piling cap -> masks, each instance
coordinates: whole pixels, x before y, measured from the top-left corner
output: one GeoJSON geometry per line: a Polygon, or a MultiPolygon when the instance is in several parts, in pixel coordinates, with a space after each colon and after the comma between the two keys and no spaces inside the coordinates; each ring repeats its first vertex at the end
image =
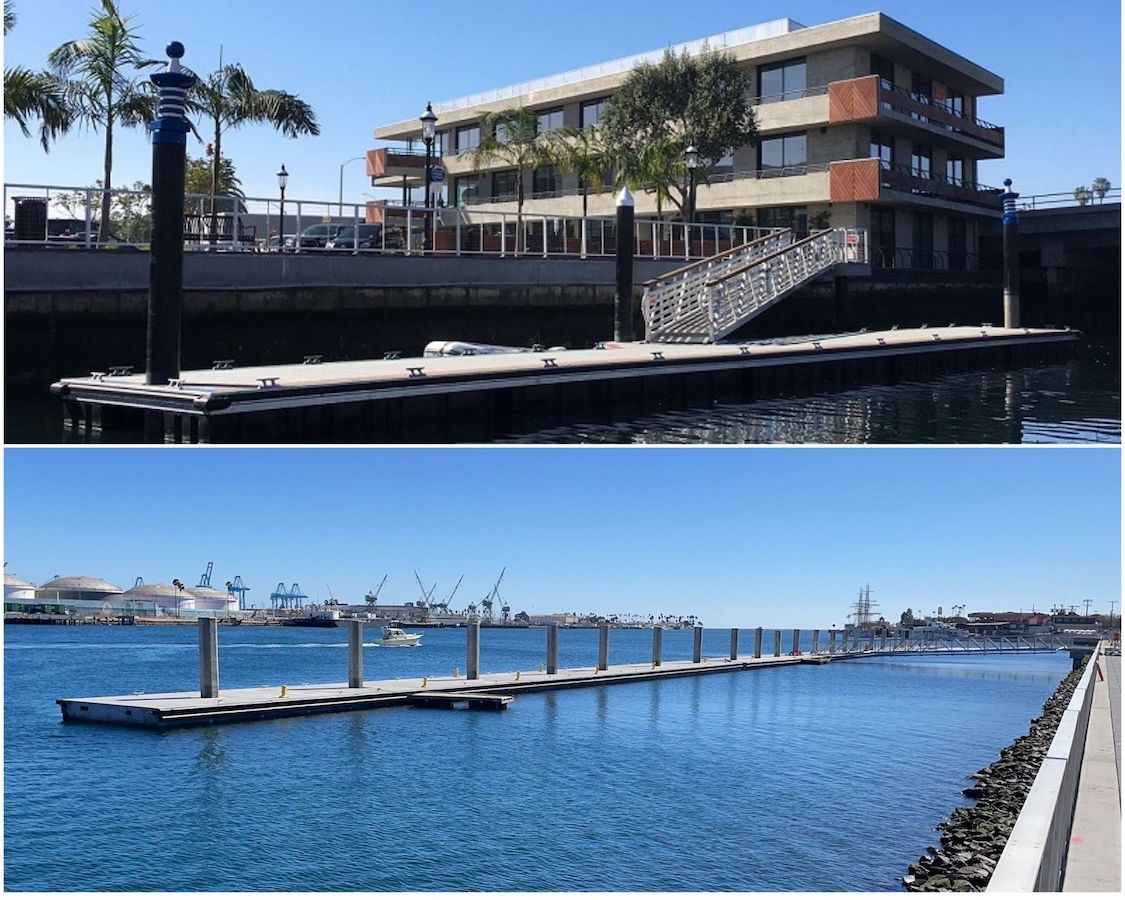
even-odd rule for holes
{"type": "Polygon", "coordinates": [[[616,206],[621,207],[625,206],[630,207],[634,207],[634,199],[628,188],[628,185],[622,187],[621,191],[616,200],[616,206]]]}
{"type": "Polygon", "coordinates": [[[183,57],[185,50],[184,46],[179,41],[171,41],[166,47],[166,55],[171,58],[178,59],[183,57]]]}

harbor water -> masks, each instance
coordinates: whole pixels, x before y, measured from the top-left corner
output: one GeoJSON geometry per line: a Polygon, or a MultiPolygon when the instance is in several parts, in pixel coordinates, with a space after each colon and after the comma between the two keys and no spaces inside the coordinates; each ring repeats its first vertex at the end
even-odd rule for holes
{"type": "MultiPolygon", "coordinates": [[[[506,713],[394,709],[158,732],[61,723],[56,698],[191,689],[198,686],[196,630],[182,627],[5,627],[4,888],[14,891],[111,890],[420,890],[897,891],[901,874],[935,840],[934,825],[962,800],[966,778],[1024,731],[1070,666],[1066,653],[897,658],[778,668],[519,696],[506,713]]],[[[346,680],[346,630],[241,626],[220,629],[220,683],[227,688],[346,680]]],[[[419,648],[378,648],[371,628],[364,659],[367,679],[448,674],[465,663],[464,630],[428,629],[419,648]]],[[[535,671],[544,661],[545,629],[482,629],[481,671],[535,671]]],[[[595,665],[597,631],[568,628],[560,632],[560,667],[595,665]]],[[[610,663],[649,660],[652,640],[647,630],[613,630],[610,663]]],[[[665,632],[664,659],[691,659],[691,631],[665,632]]],[[[703,655],[723,658],[729,651],[729,630],[707,629],[703,655]]],[[[753,653],[753,631],[743,631],[740,653],[753,653]]]]}

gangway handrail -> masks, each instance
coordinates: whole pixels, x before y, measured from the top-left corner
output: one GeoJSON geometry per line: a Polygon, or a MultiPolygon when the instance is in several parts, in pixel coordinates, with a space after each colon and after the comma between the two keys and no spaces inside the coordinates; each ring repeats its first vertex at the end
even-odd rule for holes
{"type": "Polygon", "coordinates": [[[1061,718],[1054,737],[1026,798],[987,886],[985,892],[1020,892],[1061,891],[1093,696],[1093,676],[1103,644],[1099,642],[1094,648],[1072,697],[1061,718]]]}
{"type": "Polygon", "coordinates": [[[784,229],[777,229],[768,234],[749,242],[728,249],[709,257],[693,261],[678,268],[642,282],[642,287],[647,288],[681,275],[689,271],[722,261],[726,258],[745,253],[762,244],[777,239],[787,232],[791,233],[792,229],[786,228],[784,229]]]}
{"type": "Polygon", "coordinates": [[[708,279],[704,282],[704,286],[709,288],[715,286],[744,273],[764,263],[769,262],[776,258],[810,243],[836,229],[826,229],[810,233],[807,237],[772,252],[756,258],[742,266],[708,279]]]}

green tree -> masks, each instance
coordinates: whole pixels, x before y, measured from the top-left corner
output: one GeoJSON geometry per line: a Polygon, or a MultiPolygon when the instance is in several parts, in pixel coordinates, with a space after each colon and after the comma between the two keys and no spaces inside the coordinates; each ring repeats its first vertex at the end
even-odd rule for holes
{"type": "Polygon", "coordinates": [[[600,130],[592,126],[584,129],[566,129],[553,133],[550,151],[552,161],[560,170],[574,174],[577,178],[582,200],[582,216],[587,217],[588,195],[590,191],[598,192],[604,189],[608,160],[600,130]]]}
{"type": "Polygon", "coordinates": [[[538,116],[528,110],[511,108],[484,115],[480,125],[480,144],[472,151],[470,162],[476,170],[495,163],[501,163],[516,170],[517,231],[516,253],[520,252],[523,239],[522,215],[525,174],[540,166],[554,163],[553,139],[538,132],[538,116]]]}
{"type": "Polygon", "coordinates": [[[688,181],[686,161],[673,163],[669,149],[674,147],[681,160],[688,146],[693,144],[700,154],[700,166],[696,172],[697,181],[704,182],[716,163],[732,149],[757,142],[757,125],[748,98],[753,89],[750,73],[739,67],[733,55],[705,50],[697,56],[666,52],[660,63],[642,63],[636,66],[609,101],[601,126],[620,181],[651,180],[683,214],[688,204],[688,181]],[[654,160],[645,152],[656,143],[663,144],[654,160]]]}
{"type": "Polygon", "coordinates": [[[1074,198],[1080,206],[1085,206],[1091,201],[1091,193],[1089,188],[1085,186],[1080,186],[1074,189],[1074,198]]]}
{"type": "MultiPolygon", "coordinates": [[[[66,96],[66,86],[62,81],[49,73],[33,71],[24,67],[14,67],[4,69],[4,118],[15,120],[25,137],[31,137],[29,119],[39,119],[39,140],[45,152],[49,151],[50,142],[69,129],[71,118],[66,96]]],[[[9,0],[5,0],[3,12],[3,31],[5,36],[12,30],[16,21],[14,9],[9,0]]]]}
{"type": "MultiPolygon", "coordinates": [[[[286,136],[292,138],[304,135],[318,136],[320,131],[313,109],[296,95],[278,89],[257,89],[246,71],[237,63],[222,64],[221,59],[219,69],[202,78],[189,90],[188,105],[191,110],[206,118],[212,134],[211,155],[211,184],[208,193],[212,196],[220,195],[221,179],[222,142],[224,134],[248,123],[269,124],[286,136]]],[[[216,224],[213,216],[211,226],[211,241],[215,240],[216,224]]]]}
{"type": "Polygon", "coordinates": [[[186,163],[185,182],[185,193],[189,195],[205,195],[212,198],[212,203],[204,205],[199,196],[189,196],[185,201],[185,213],[191,215],[200,215],[214,211],[213,197],[238,197],[240,210],[245,208],[241,201],[245,197],[233,163],[229,157],[223,157],[218,166],[219,174],[217,189],[214,180],[214,160],[204,157],[195,160],[189,156],[186,163]]]}
{"type": "Polygon", "coordinates": [[[99,9],[95,10],[89,23],[89,33],[85,38],[67,42],[50,53],[48,61],[54,75],[67,82],[73,119],[105,135],[103,186],[99,235],[108,235],[110,228],[114,126],[134,127],[146,124],[155,116],[155,98],[151,84],[139,80],[134,74],[140,70],[159,65],[160,61],[143,58],[137,42],[139,32],[131,26],[132,17],[121,17],[114,0],[100,0],[99,9]]]}
{"type": "Polygon", "coordinates": [[[1110,181],[1103,177],[1097,177],[1092,183],[1091,187],[1093,192],[1097,195],[1099,202],[1103,202],[1106,195],[1110,190],[1112,186],[1110,181]]]}

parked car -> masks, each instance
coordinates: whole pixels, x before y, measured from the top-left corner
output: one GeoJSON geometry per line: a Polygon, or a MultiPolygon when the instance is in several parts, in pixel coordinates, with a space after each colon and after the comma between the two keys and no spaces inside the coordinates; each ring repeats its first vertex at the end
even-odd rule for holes
{"type": "MultiPolygon", "coordinates": [[[[383,226],[379,224],[360,224],[358,228],[358,235],[356,226],[345,226],[327,245],[327,249],[342,250],[359,250],[382,249],[384,245],[383,235],[384,231],[383,226]]],[[[393,228],[386,229],[386,248],[391,249],[399,249],[402,245],[402,241],[397,229],[393,228]]]]}
{"type": "Polygon", "coordinates": [[[322,223],[308,227],[301,232],[299,243],[300,249],[324,249],[329,240],[333,239],[344,227],[350,227],[340,224],[326,224],[322,223]]]}

